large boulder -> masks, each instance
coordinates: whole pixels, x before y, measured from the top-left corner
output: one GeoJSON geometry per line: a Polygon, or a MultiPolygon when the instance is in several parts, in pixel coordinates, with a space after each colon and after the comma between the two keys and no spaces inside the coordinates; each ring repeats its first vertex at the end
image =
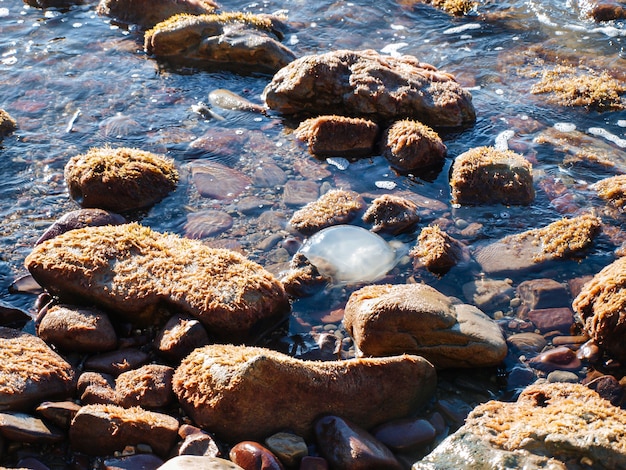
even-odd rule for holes
{"type": "Polygon", "coordinates": [[[150,28],[160,22],[180,13],[186,13],[198,15],[212,13],[217,9],[218,5],[213,0],[100,0],[96,10],[97,14],[108,16],[125,23],[135,24],[144,29],[150,28]]]}
{"type": "Polygon", "coordinates": [[[210,248],[198,241],[185,239],[173,234],[163,234],[134,223],[115,226],[89,227],[70,231],[37,245],[24,262],[35,280],[53,294],[62,297],[81,298],[110,310],[136,324],[153,323],[158,310],[164,304],[179,313],[186,313],[199,319],[215,337],[240,342],[259,333],[258,328],[274,325],[288,314],[290,308],[288,299],[280,282],[260,266],[234,251],[210,248]]]}
{"type": "Polygon", "coordinates": [[[466,304],[455,304],[446,296],[435,289],[424,284],[405,284],[401,285],[369,285],[352,293],[345,308],[344,325],[361,353],[368,356],[383,356],[407,353],[422,355],[438,368],[492,366],[500,363],[507,354],[507,346],[498,325],[476,307],[466,304]]]}
{"type": "Polygon", "coordinates": [[[179,14],[157,24],[145,33],[144,48],[147,53],[166,60],[175,65],[185,65],[213,69],[226,69],[238,72],[252,72],[273,73],[285,66],[296,58],[292,51],[278,41],[282,38],[284,26],[278,18],[266,15],[255,15],[235,12],[229,13],[198,15],[179,14]]]}
{"type": "Polygon", "coordinates": [[[622,257],[605,267],[583,286],[582,290],[574,300],[572,305],[574,310],[579,314],[586,332],[594,341],[620,362],[626,361],[626,344],[624,340],[626,333],[626,280],[624,274],[626,270],[626,258],[622,257]]]}
{"type": "Polygon", "coordinates": [[[355,51],[349,50],[340,50],[322,54],[303,56],[277,72],[262,94],[268,107],[284,114],[307,113],[317,115],[332,113],[344,115],[369,118],[375,121],[390,121],[402,118],[415,118],[431,126],[454,127],[474,123],[475,115],[471,94],[462,88],[452,75],[439,71],[431,65],[419,62],[415,57],[409,56],[396,57],[384,56],[372,50],[355,51]]]}
{"type": "Polygon", "coordinates": [[[464,426],[445,440],[427,457],[413,465],[412,470],[452,469],[463,470],[503,470],[512,468],[565,470],[571,468],[620,469],[626,468],[626,411],[601,398],[596,392],[580,384],[556,383],[546,383],[539,385],[532,385],[525,389],[514,403],[491,401],[478,406],[468,416],[464,426]]]}
{"type": "Polygon", "coordinates": [[[491,275],[519,275],[544,268],[548,262],[570,258],[581,257],[584,252],[592,243],[596,235],[600,232],[601,222],[599,218],[591,214],[585,214],[572,218],[564,218],[542,227],[507,236],[499,240],[480,247],[475,251],[474,256],[484,272],[491,275]]]}
{"type": "Polygon", "coordinates": [[[469,150],[458,156],[454,161],[450,179],[452,203],[465,205],[499,203],[525,205],[529,204],[534,200],[535,194],[533,185],[532,164],[521,155],[509,150],[499,150],[493,147],[478,147],[469,150]]]}
{"type": "Polygon", "coordinates": [[[134,148],[105,148],[92,148],[86,153],[72,157],[65,166],[64,175],[71,197],[85,208],[98,208],[118,212],[123,212],[146,208],[158,202],[175,189],[178,182],[178,173],[172,160],[160,155],[134,148]]]}
{"type": "Polygon", "coordinates": [[[11,328],[0,327],[0,410],[16,410],[27,409],[38,404],[43,401],[69,397],[73,394],[75,385],[75,372],[72,366],[37,337],[11,328]]]}
{"type": "Polygon", "coordinates": [[[357,359],[336,361],[305,361],[264,348],[227,345],[211,345],[197,349],[184,359],[176,371],[173,380],[174,391],[183,408],[197,425],[229,441],[259,440],[285,428],[305,437],[311,437],[315,419],[324,414],[334,414],[347,418],[366,429],[392,419],[408,416],[425,404],[431,397],[436,385],[435,368],[423,358],[410,355],[380,358],[357,359]]]}

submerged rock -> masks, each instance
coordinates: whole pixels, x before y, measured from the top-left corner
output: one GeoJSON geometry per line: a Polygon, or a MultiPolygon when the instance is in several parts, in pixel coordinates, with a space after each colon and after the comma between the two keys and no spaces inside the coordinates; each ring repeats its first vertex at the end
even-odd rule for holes
{"type": "Polygon", "coordinates": [[[574,300],[572,306],[575,312],[579,314],[586,332],[600,347],[609,352],[611,356],[619,361],[626,361],[626,343],[623,338],[626,333],[626,279],[623,278],[626,271],[626,258],[620,258],[604,268],[583,286],[582,290],[574,300]]]}
{"type": "Polygon", "coordinates": [[[381,237],[363,228],[349,225],[337,225],[320,231],[305,241],[300,251],[319,271],[323,276],[331,278],[335,283],[346,283],[372,282],[381,278],[397,264],[398,258],[396,251],[381,237]]]}
{"type": "Polygon", "coordinates": [[[126,223],[126,219],[122,216],[102,209],[92,208],[88,209],[81,209],[67,213],[53,223],[41,236],[35,243],[39,244],[44,241],[71,230],[88,226],[117,225],[126,223]]]}
{"type": "Polygon", "coordinates": [[[596,21],[609,21],[622,19],[626,19],[626,5],[623,1],[615,0],[593,0],[591,1],[585,0],[578,1],[584,14],[592,18],[596,21]]]}
{"type": "Polygon", "coordinates": [[[528,205],[534,200],[535,194],[533,184],[532,165],[521,155],[509,150],[498,150],[492,147],[478,147],[469,150],[456,158],[453,164],[450,180],[452,203],[466,205],[495,203],[528,205]]]}
{"type": "Polygon", "coordinates": [[[293,52],[279,42],[284,27],[279,18],[267,15],[255,15],[237,12],[194,16],[187,14],[176,15],[156,25],[145,33],[144,48],[147,53],[161,59],[165,59],[176,65],[187,65],[220,70],[225,69],[237,72],[254,72],[273,73],[285,66],[295,59],[293,52]]]}
{"type": "Polygon", "coordinates": [[[211,0],[100,0],[96,10],[97,14],[108,16],[120,21],[131,24],[136,24],[145,29],[150,28],[160,22],[180,13],[186,13],[198,15],[203,14],[213,13],[219,5],[211,0]]]}
{"type": "Polygon", "coordinates": [[[50,292],[61,297],[79,297],[108,309],[136,324],[153,322],[158,309],[163,303],[180,313],[186,313],[199,319],[211,333],[220,338],[240,342],[259,332],[256,328],[278,322],[289,313],[289,302],[281,283],[259,265],[248,260],[234,251],[210,248],[200,242],[182,238],[172,234],[162,234],[134,223],[119,226],[89,227],[68,232],[36,246],[25,262],[33,277],[50,292]]]}
{"type": "Polygon", "coordinates": [[[374,154],[379,132],[379,126],[375,122],[360,118],[352,118],[334,115],[325,115],[304,120],[295,131],[295,136],[306,143],[311,154],[319,156],[331,156],[360,157],[374,154]]]}
{"type": "Polygon", "coordinates": [[[507,354],[507,346],[498,325],[476,307],[465,304],[454,304],[447,296],[424,284],[402,284],[398,285],[370,285],[352,293],[345,307],[344,324],[360,353],[369,356],[383,356],[407,353],[422,355],[438,368],[457,367],[477,367],[498,365],[507,354]]]}
{"type": "Polygon", "coordinates": [[[514,403],[491,401],[478,406],[468,416],[465,425],[445,440],[427,457],[413,465],[412,470],[428,470],[443,468],[452,468],[460,470],[503,470],[513,468],[537,469],[542,468],[558,469],[577,468],[579,462],[593,469],[609,469],[626,468],[626,411],[599,397],[597,393],[580,384],[553,383],[528,386],[514,403]]]}
{"type": "Polygon", "coordinates": [[[450,74],[439,71],[431,65],[420,62],[413,56],[392,57],[381,55],[372,50],[357,51],[341,50],[317,55],[310,55],[297,59],[276,73],[263,92],[263,97],[270,108],[285,114],[307,113],[319,115],[331,112],[336,114],[368,118],[377,121],[389,121],[408,117],[417,119],[431,126],[454,127],[474,123],[475,115],[471,94],[460,86],[450,74]]]}
{"type": "Polygon", "coordinates": [[[437,133],[429,127],[417,121],[406,119],[394,122],[385,132],[382,143],[384,155],[394,168],[404,172],[423,170],[442,165],[445,159],[447,148],[437,133]]]}
{"type": "Polygon", "coordinates": [[[372,225],[373,232],[386,231],[396,234],[412,228],[420,219],[418,212],[419,209],[417,204],[409,199],[396,195],[386,194],[373,200],[371,204],[364,214],[362,220],[367,223],[372,225]]]}
{"type": "Polygon", "coordinates": [[[117,212],[124,212],[146,208],[158,202],[175,189],[178,182],[178,173],[172,160],[163,156],[133,148],[93,148],[86,153],[72,157],[65,166],[64,175],[71,197],[85,208],[99,208],[117,212]]]}
{"type": "Polygon", "coordinates": [[[540,269],[546,262],[579,256],[591,243],[600,230],[600,218],[590,214],[585,214],[574,218],[564,218],[541,228],[529,230],[521,233],[505,237],[500,240],[478,248],[474,254],[476,260],[487,274],[519,274],[532,270],[540,269]]]}
{"type": "Polygon", "coordinates": [[[436,384],[435,369],[429,362],[418,356],[406,355],[393,357],[331,361],[304,361],[264,348],[224,345],[212,345],[197,349],[184,359],[174,374],[174,390],[183,408],[197,425],[229,441],[260,440],[280,430],[288,429],[306,438],[311,436],[315,419],[323,414],[334,414],[342,416],[365,428],[393,419],[406,416],[420,408],[430,399],[436,384]]]}
{"type": "Polygon", "coordinates": [[[304,207],[295,212],[289,222],[290,226],[298,231],[306,235],[310,235],[327,227],[335,225],[346,224],[356,217],[359,211],[363,208],[365,204],[359,194],[353,191],[339,189],[327,191],[315,201],[309,203],[304,207]]]}

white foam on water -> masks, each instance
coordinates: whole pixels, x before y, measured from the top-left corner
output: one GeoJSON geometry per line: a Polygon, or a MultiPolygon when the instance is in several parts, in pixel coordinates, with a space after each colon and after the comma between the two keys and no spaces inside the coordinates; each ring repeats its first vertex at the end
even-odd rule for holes
{"type": "Polygon", "coordinates": [[[482,26],[478,23],[469,23],[467,24],[451,28],[448,29],[443,31],[443,34],[449,35],[450,34],[455,34],[470,30],[474,30],[482,28],[480,27],[482,26]]]}
{"type": "Polygon", "coordinates": [[[399,43],[394,43],[386,45],[386,46],[381,49],[381,53],[388,54],[395,57],[402,55],[402,54],[397,51],[400,49],[405,47],[409,44],[405,42],[397,42],[399,43]]]}
{"type": "Polygon", "coordinates": [[[621,148],[626,148],[626,139],[621,138],[618,136],[602,128],[593,127],[588,129],[588,132],[593,135],[599,136],[615,144],[621,148]]]}

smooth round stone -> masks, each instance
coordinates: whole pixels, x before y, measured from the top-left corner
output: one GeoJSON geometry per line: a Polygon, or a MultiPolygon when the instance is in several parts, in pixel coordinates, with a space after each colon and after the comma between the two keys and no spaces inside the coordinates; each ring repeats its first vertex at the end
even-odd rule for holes
{"type": "Polygon", "coordinates": [[[291,433],[283,432],[279,432],[267,438],[265,442],[268,447],[285,465],[289,467],[293,466],[306,455],[308,455],[308,448],[304,439],[300,436],[291,433]]]}
{"type": "Polygon", "coordinates": [[[238,465],[245,470],[284,470],[283,466],[276,456],[268,449],[257,442],[249,441],[242,441],[234,446],[229,453],[230,460],[238,465]]]}
{"type": "Polygon", "coordinates": [[[235,463],[225,459],[215,457],[195,456],[185,455],[175,457],[165,462],[162,466],[158,467],[158,470],[230,470],[245,470],[235,463]]]}
{"type": "Polygon", "coordinates": [[[329,415],[318,419],[314,427],[316,439],[321,453],[328,461],[331,468],[344,469],[381,470],[400,470],[402,466],[387,447],[365,430],[339,417],[329,415]],[[355,465],[355,455],[358,455],[358,466],[355,465]]]}
{"type": "Polygon", "coordinates": [[[48,425],[38,418],[25,413],[13,412],[8,412],[0,413],[0,434],[7,439],[21,442],[34,443],[53,443],[60,442],[67,436],[60,430],[48,425]]]}
{"type": "Polygon", "coordinates": [[[136,454],[117,458],[106,459],[103,464],[103,470],[149,470],[158,468],[163,464],[163,460],[153,454],[136,454]]]}
{"type": "Polygon", "coordinates": [[[555,370],[576,371],[583,367],[581,362],[573,351],[568,348],[563,346],[558,347],[547,351],[537,356],[529,361],[529,365],[534,368],[546,372],[550,372],[555,370]]]}
{"type": "Polygon", "coordinates": [[[185,237],[195,239],[200,239],[217,235],[230,229],[233,225],[233,219],[228,213],[218,210],[211,209],[187,214],[187,221],[184,227],[185,233],[185,237]]]}
{"type": "Polygon", "coordinates": [[[349,225],[337,225],[321,230],[306,240],[300,250],[319,271],[322,275],[330,277],[338,283],[372,282],[381,278],[395,266],[398,260],[394,249],[380,236],[360,227],[349,225]]]}
{"type": "Polygon", "coordinates": [[[579,379],[575,373],[568,371],[556,370],[549,373],[547,377],[547,381],[551,383],[558,383],[556,382],[565,383],[578,383],[579,379]]]}
{"type": "Polygon", "coordinates": [[[401,420],[395,420],[384,424],[376,428],[373,432],[374,437],[393,450],[398,451],[408,451],[426,445],[433,441],[437,433],[434,427],[429,421],[422,419],[403,419],[401,420]]]}
{"type": "Polygon", "coordinates": [[[524,354],[535,354],[543,350],[547,343],[546,339],[541,335],[536,333],[526,332],[512,335],[506,339],[508,344],[513,348],[524,354]]]}
{"type": "Polygon", "coordinates": [[[618,380],[614,377],[610,375],[604,375],[593,380],[587,384],[587,387],[595,391],[603,398],[607,400],[615,406],[619,406],[624,402],[625,391],[618,380]]]}
{"type": "Polygon", "coordinates": [[[577,356],[580,360],[584,360],[593,363],[597,362],[601,358],[602,354],[599,346],[592,340],[590,340],[585,343],[581,345],[577,352],[577,356]]]}
{"type": "Polygon", "coordinates": [[[330,470],[327,462],[324,458],[320,457],[309,456],[305,456],[301,461],[299,468],[299,470],[330,470]]]}

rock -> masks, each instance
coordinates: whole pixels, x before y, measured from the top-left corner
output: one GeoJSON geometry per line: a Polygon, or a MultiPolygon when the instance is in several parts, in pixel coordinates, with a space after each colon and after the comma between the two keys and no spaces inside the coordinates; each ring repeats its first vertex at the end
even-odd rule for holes
{"type": "Polygon", "coordinates": [[[551,372],[555,370],[568,371],[577,371],[582,368],[582,364],[573,351],[565,346],[560,346],[546,351],[531,359],[528,363],[532,368],[546,372],[551,372]]]}
{"type": "Polygon", "coordinates": [[[279,432],[268,437],[265,441],[265,443],[270,450],[284,463],[286,467],[293,467],[299,463],[304,456],[308,455],[308,448],[306,443],[303,438],[295,434],[287,432],[279,432]]]}
{"type": "Polygon", "coordinates": [[[178,448],[178,455],[191,455],[213,457],[222,457],[222,452],[216,442],[210,434],[198,428],[184,423],[179,429],[179,434],[183,439],[178,448]]]}
{"type": "Polygon", "coordinates": [[[528,205],[534,200],[535,192],[533,184],[532,164],[521,155],[509,150],[499,150],[493,147],[475,147],[456,157],[453,164],[450,179],[452,203],[464,205],[487,204],[498,203],[512,205],[528,205]]]}
{"type": "Polygon", "coordinates": [[[558,383],[528,386],[515,403],[491,401],[478,406],[469,415],[465,425],[439,445],[430,455],[413,465],[412,470],[429,470],[435,468],[452,468],[460,470],[486,470],[512,468],[546,468],[559,469],[572,468],[569,462],[583,462],[590,467],[600,469],[626,468],[626,412],[602,399],[593,391],[580,384],[558,383]]]}
{"type": "Polygon", "coordinates": [[[35,244],[39,244],[44,241],[71,230],[88,226],[117,225],[126,223],[126,219],[122,216],[102,209],[94,208],[81,209],[67,213],[52,224],[40,237],[35,244]]]}
{"type": "Polygon", "coordinates": [[[340,50],[321,54],[301,57],[277,72],[263,92],[263,98],[270,108],[284,114],[308,113],[316,115],[326,114],[331,108],[337,114],[367,118],[376,121],[389,121],[408,117],[417,119],[429,126],[453,127],[474,123],[475,113],[470,93],[462,88],[450,74],[439,71],[431,65],[419,62],[414,56],[393,57],[381,55],[372,50],[357,51],[340,50]]]}
{"type": "Polygon", "coordinates": [[[186,455],[175,457],[167,461],[156,470],[187,470],[191,469],[198,470],[245,470],[238,465],[230,461],[220,458],[215,457],[193,456],[186,455]]]}
{"type": "Polygon", "coordinates": [[[82,373],[79,378],[77,384],[77,390],[80,401],[83,405],[88,404],[117,404],[119,399],[115,391],[115,382],[113,376],[105,373],[93,372],[88,371],[82,373]]]}
{"type": "Polygon", "coordinates": [[[528,318],[543,334],[551,331],[560,331],[565,333],[569,332],[574,322],[574,316],[572,310],[568,307],[564,307],[562,308],[555,308],[531,310],[528,314],[528,318]]]}
{"type": "Polygon", "coordinates": [[[37,281],[55,295],[81,298],[112,310],[135,324],[153,323],[159,307],[164,304],[181,313],[186,313],[200,320],[217,338],[244,341],[258,332],[261,324],[274,325],[285,317],[291,308],[281,283],[259,265],[250,261],[234,251],[210,248],[197,241],[185,239],[172,234],[162,234],[134,223],[117,226],[91,227],[71,231],[36,246],[26,259],[26,266],[37,281]]]}
{"type": "MultiPolygon", "coordinates": [[[[262,160],[262,161],[255,162],[256,166],[253,176],[253,182],[256,187],[269,188],[275,188],[284,185],[288,179],[287,173],[275,163],[271,161],[262,160]]],[[[240,207],[237,208],[241,211],[240,207]]]]}
{"type": "Polygon", "coordinates": [[[267,470],[285,470],[279,459],[268,449],[257,442],[249,441],[243,441],[232,447],[229,456],[231,461],[240,466],[245,470],[254,470],[258,469],[267,470]]]}
{"type": "Polygon", "coordinates": [[[332,468],[359,470],[401,470],[401,466],[390,450],[365,430],[347,420],[340,417],[330,415],[318,419],[315,424],[315,434],[320,452],[328,461],[332,468]]]}
{"type": "Polygon", "coordinates": [[[173,401],[172,379],[174,372],[173,367],[155,364],[149,364],[136,369],[130,370],[119,375],[115,381],[115,391],[119,398],[118,404],[126,408],[134,406],[139,406],[143,408],[155,408],[164,407],[173,401]]]}
{"type": "Polygon", "coordinates": [[[311,456],[307,456],[302,459],[300,465],[299,470],[330,470],[327,462],[324,458],[320,457],[311,456]]]}
{"type": "Polygon", "coordinates": [[[573,372],[560,370],[554,370],[547,375],[546,380],[551,383],[559,382],[572,383],[579,383],[579,378],[577,374],[573,372]]]}
{"type": "Polygon", "coordinates": [[[96,10],[99,15],[105,15],[125,23],[138,25],[143,29],[151,28],[158,23],[180,13],[187,13],[196,15],[212,13],[219,7],[213,0],[100,0],[96,10]]]}
{"type": "Polygon", "coordinates": [[[590,214],[585,214],[580,216],[571,218],[564,218],[543,227],[508,236],[489,244],[478,248],[474,253],[474,257],[485,273],[492,275],[519,275],[544,268],[546,262],[579,256],[591,243],[600,230],[600,218],[590,214]]]}
{"type": "Polygon", "coordinates": [[[81,406],[76,403],[68,400],[69,401],[52,402],[47,401],[40,404],[35,411],[41,416],[61,429],[68,430],[72,419],[81,406]]]}
{"type": "Polygon", "coordinates": [[[361,118],[353,118],[335,115],[325,115],[307,119],[300,123],[294,134],[299,139],[306,143],[311,154],[318,156],[364,157],[374,154],[379,132],[379,127],[375,122],[361,118]]]}
{"type": "Polygon", "coordinates": [[[94,308],[85,308],[63,304],[57,304],[47,309],[37,328],[37,335],[45,341],[53,344],[62,351],[85,352],[102,352],[114,349],[117,344],[117,335],[106,313],[94,308]]]}
{"type": "Polygon", "coordinates": [[[202,239],[216,236],[232,228],[234,220],[228,213],[220,210],[208,209],[187,214],[187,221],[184,227],[185,233],[185,237],[195,239],[202,239]]]}
{"type": "Polygon", "coordinates": [[[626,312],[624,308],[626,304],[626,281],[623,274],[626,269],[626,258],[619,258],[604,268],[585,284],[579,294],[572,303],[573,310],[578,313],[583,323],[583,328],[594,342],[618,361],[626,361],[626,343],[623,338],[626,331],[626,312]]]}
{"type": "Polygon", "coordinates": [[[196,348],[203,346],[209,343],[209,338],[206,330],[198,320],[188,316],[174,315],[164,326],[155,339],[154,343],[159,353],[167,359],[173,362],[179,362],[188,354],[196,348]]]}
{"type": "Polygon", "coordinates": [[[0,327],[7,327],[17,329],[22,329],[32,318],[30,314],[18,308],[12,306],[1,300],[0,301],[0,327]]]}
{"type": "Polygon", "coordinates": [[[135,454],[131,455],[106,459],[104,461],[103,469],[110,470],[155,470],[164,464],[162,459],[153,454],[135,454]]]}
{"type": "Polygon", "coordinates": [[[208,97],[209,103],[213,106],[228,110],[253,112],[261,114],[266,114],[266,110],[263,106],[256,104],[232,91],[225,89],[216,89],[209,92],[208,97]]]}
{"type": "MultiPolygon", "coordinates": [[[[517,287],[516,292],[522,303],[523,310],[527,311],[539,309],[556,308],[568,306],[571,301],[569,294],[565,285],[555,280],[547,278],[541,278],[522,281],[517,287]]],[[[522,317],[526,317],[523,313],[522,317]]]]}
{"type": "Polygon", "coordinates": [[[625,390],[617,379],[610,375],[604,375],[592,380],[586,384],[587,387],[595,391],[599,396],[608,401],[615,406],[619,406],[624,402],[625,390]]]}
{"type": "Polygon", "coordinates": [[[14,132],[17,128],[17,123],[10,115],[10,114],[3,109],[0,108],[0,139],[14,132]]]}
{"type": "Polygon", "coordinates": [[[512,279],[507,279],[499,280],[497,279],[481,278],[464,284],[462,288],[464,296],[468,303],[476,306],[484,312],[492,312],[501,309],[507,309],[510,305],[515,292],[512,286],[512,279]]]}
{"type": "Polygon", "coordinates": [[[71,197],[84,208],[99,208],[117,212],[125,212],[149,207],[161,200],[177,187],[178,173],[172,161],[163,156],[133,148],[106,148],[93,148],[86,153],[72,157],[65,166],[64,175],[71,197]]]}
{"type": "Polygon", "coordinates": [[[304,180],[290,180],[285,183],[283,193],[283,201],[286,206],[300,206],[315,201],[319,195],[319,184],[314,181],[304,180]]]}
{"type": "Polygon", "coordinates": [[[436,381],[434,367],[423,358],[408,355],[393,357],[320,362],[300,360],[268,349],[228,345],[212,345],[197,349],[184,359],[175,372],[174,390],[182,407],[196,424],[228,441],[255,440],[262,439],[280,430],[289,429],[305,438],[311,435],[314,420],[322,413],[332,413],[344,416],[367,428],[388,420],[406,416],[423,405],[433,393],[436,381]]]}
{"type": "Polygon", "coordinates": [[[41,339],[27,333],[4,327],[0,327],[0,410],[26,410],[33,406],[47,400],[68,398],[73,394],[75,383],[75,372],[71,365],[49,347],[41,339]]]}
{"type": "Polygon", "coordinates": [[[8,440],[36,444],[47,444],[58,443],[64,440],[66,436],[61,430],[47,424],[40,419],[28,414],[19,412],[0,412],[0,435],[8,440]]]}
{"type": "Polygon", "coordinates": [[[117,350],[90,356],[85,361],[83,365],[85,370],[91,371],[95,371],[113,375],[118,375],[122,373],[139,367],[147,363],[150,359],[149,354],[137,348],[123,348],[117,350]]]}
{"type": "Polygon", "coordinates": [[[297,297],[305,297],[310,296],[319,291],[331,281],[331,279],[322,275],[314,265],[301,253],[296,253],[293,257],[290,263],[290,269],[280,279],[287,293],[292,296],[297,297]]]}
{"type": "Polygon", "coordinates": [[[179,424],[176,419],[168,415],[144,410],[138,407],[124,408],[113,405],[86,405],[79,410],[71,423],[69,435],[71,447],[76,452],[80,452],[94,456],[105,456],[121,450],[130,445],[146,444],[150,446],[155,454],[163,458],[169,454],[176,440],[179,424]]]}
{"type": "Polygon", "coordinates": [[[598,196],[607,202],[608,204],[622,212],[626,211],[626,175],[618,175],[598,181],[589,187],[597,192],[598,196]]]}
{"type": "Polygon", "coordinates": [[[419,208],[414,202],[406,198],[397,195],[385,194],[374,199],[364,214],[362,220],[367,223],[373,225],[372,231],[376,232],[383,231],[387,231],[396,234],[409,230],[420,220],[418,213],[419,208]]]}
{"type": "Polygon", "coordinates": [[[366,286],[352,293],[346,305],[344,317],[344,325],[360,352],[368,356],[382,356],[407,353],[423,356],[438,368],[457,367],[479,367],[498,365],[508,353],[506,343],[497,324],[474,306],[463,304],[455,304],[446,296],[429,286],[421,284],[386,285],[366,286]]]}
{"type": "Polygon", "coordinates": [[[409,252],[410,256],[414,258],[417,266],[423,265],[430,271],[440,274],[444,273],[459,263],[470,260],[469,250],[463,243],[450,236],[437,225],[430,225],[422,229],[418,238],[418,244],[409,252]]]}
{"type": "Polygon", "coordinates": [[[295,212],[289,222],[294,229],[305,235],[311,235],[326,227],[348,223],[357,216],[358,212],[362,210],[365,204],[359,194],[353,191],[348,191],[340,189],[335,189],[327,192],[321,196],[315,201],[309,203],[304,207],[295,212]]]}
{"type": "Polygon", "coordinates": [[[194,15],[178,14],[156,25],[145,33],[144,48],[146,52],[160,59],[165,59],[175,64],[222,70],[227,69],[238,73],[249,72],[274,73],[291,62],[296,58],[293,52],[278,41],[282,38],[282,31],[285,27],[277,17],[268,15],[255,15],[248,13],[233,12],[229,13],[194,15]]]}
{"type": "Polygon", "coordinates": [[[436,132],[429,127],[417,121],[406,119],[394,122],[385,132],[382,141],[384,155],[394,168],[403,172],[419,171],[443,165],[447,151],[446,147],[436,132]]]}
{"type": "Polygon", "coordinates": [[[207,161],[195,162],[191,166],[192,179],[196,188],[202,197],[221,200],[231,200],[237,198],[252,182],[247,176],[236,170],[216,162],[207,161]]]}
{"type": "Polygon", "coordinates": [[[410,451],[428,445],[435,439],[437,432],[431,423],[425,419],[405,418],[398,420],[390,421],[379,426],[372,430],[373,436],[393,451],[402,452],[410,451]]]}
{"type": "Polygon", "coordinates": [[[626,19],[626,5],[618,0],[597,0],[599,1],[579,2],[583,8],[583,12],[588,16],[592,18],[596,21],[602,22],[615,20],[626,19]]]}
{"type": "Polygon", "coordinates": [[[547,344],[547,340],[540,334],[532,332],[526,332],[524,333],[519,333],[511,335],[507,338],[507,342],[511,348],[520,353],[533,356],[541,352],[547,344]]]}

